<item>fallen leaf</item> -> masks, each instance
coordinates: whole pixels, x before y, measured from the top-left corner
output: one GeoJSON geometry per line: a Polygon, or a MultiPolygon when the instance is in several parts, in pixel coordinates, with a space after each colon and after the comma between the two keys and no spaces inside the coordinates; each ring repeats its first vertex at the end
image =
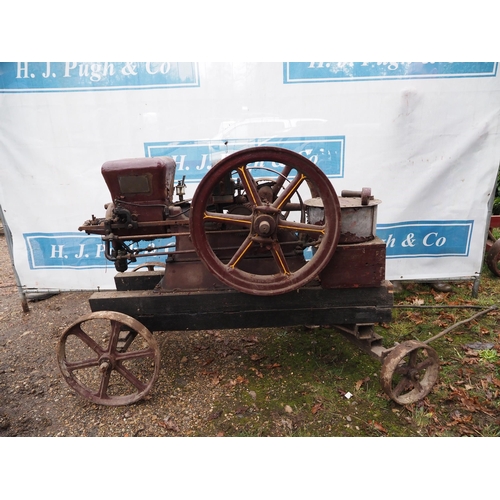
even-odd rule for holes
{"type": "Polygon", "coordinates": [[[368,376],[364,379],[360,380],[356,382],[355,386],[356,390],[359,390],[363,384],[364,384],[370,381],[370,377],[368,376]]]}
{"type": "Polygon", "coordinates": [[[323,404],[321,402],[314,405],[311,410],[312,414],[314,415],[323,408],[323,404]]]}
{"type": "Polygon", "coordinates": [[[371,423],[375,429],[376,429],[381,432],[385,434],[387,434],[387,431],[380,423],[373,421],[368,422],[371,423]]]}
{"type": "Polygon", "coordinates": [[[158,422],[158,424],[166,429],[174,432],[178,432],[180,430],[179,429],[176,425],[171,419],[167,417],[165,420],[158,422]]]}
{"type": "Polygon", "coordinates": [[[255,336],[248,336],[250,337],[245,337],[243,340],[247,342],[256,343],[258,343],[258,338],[255,336]]]}
{"type": "Polygon", "coordinates": [[[498,387],[500,387],[500,379],[494,378],[492,378],[492,383],[498,387]]]}
{"type": "Polygon", "coordinates": [[[284,412],[291,413],[293,412],[293,410],[289,405],[285,405],[284,410],[286,411],[284,412]]]}
{"type": "Polygon", "coordinates": [[[256,376],[260,378],[263,378],[264,376],[259,370],[254,367],[250,367],[250,370],[254,371],[256,376]]]}
{"type": "Polygon", "coordinates": [[[217,419],[222,415],[222,410],[218,411],[215,411],[211,413],[208,417],[208,419],[209,421],[217,419]]]}
{"type": "Polygon", "coordinates": [[[239,384],[244,384],[248,383],[248,379],[247,379],[242,376],[238,376],[236,379],[230,380],[229,379],[228,385],[231,386],[235,386],[239,384]]]}
{"type": "Polygon", "coordinates": [[[282,366],[278,363],[275,363],[271,365],[267,365],[266,368],[271,369],[278,368],[282,366]]]}

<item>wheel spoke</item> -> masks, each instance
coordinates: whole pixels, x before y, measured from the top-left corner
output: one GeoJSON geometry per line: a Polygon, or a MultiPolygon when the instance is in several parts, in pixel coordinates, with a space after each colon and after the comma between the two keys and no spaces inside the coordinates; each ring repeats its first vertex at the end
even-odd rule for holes
{"type": "Polygon", "coordinates": [[[91,359],[75,362],[71,362],[65,361],[65,366],[67,370],[71,372],[79,370],[88,368],[92,368],[98,366],[99,362],[98,358],[94,358],[96,359],[91,359]]]}
{"type": "Polygon", "coordinates": [[[291,273],[288,265],[279,242],[273,242],[271,249],[274,258],[276,263],[282,274],[286,275],[290,275],[291,273]]]}
{"type": "Polygon", "coordinates": [[[410,385],[410,381],[407,377],[403,377],[397,384],[393,389],[392,391],[395,396],[399,396],[407,390],[410,385]]]}
{"type": "Polygon", "coordinates": [[[385,392],[396,402],[400,404],[409,404],[422,399],[430,392],[438,377],[439,361],[437,354],[432,348],[420,342],[411,340],[403,342],[394,348],[384,359],[381,372],[381,381],[385,392]]]}
{"type": "Polygon", "coordinates": [[[214,212],[210,212],[206,211],[203,220],[206,222],[219,222],[221,223],[228,222],[234,225],[247,227],[251,226],[252,222],[251,216],[247,216],[243,215],[235,214],[224,213],[224,214],[214,212]]]}
{"type": "Polygon", "coordinates": [[[115,358],[117,362],[122,362],[128,360],[132,360],[146,358],[154,358],[156,352],[151,348],[146,349],[136,350],[128,352],[116,353],[115,358]]]}
{"type": "Polygon", "coordinates": [[[108,349],[108,352],[116,352],[119,338],[119,335],[123,324],[115,320],[111,320],[111,332],[108,349]]]}
{"type": "Polygon", "coordinates": [[[104,351],[99,344],[92,339],[88,334],[83,331],[81,327],[81,323],[76,325],[71,329],[70,334],[78,338],[84,343],[92,350],[100,356],[104,351]]]}
{"type": "Polygon", "coordinates": [[[58,361],[61,372],[67,383],[81,396],[95,403],[111,406],[131,404],[143,398],[152,388],[159,375],[160,353],[157,343],[149,330],[137,320],[122,313],[111,311],[98,311],[90,314],[68,328],[58,342],[58,361]],[[101,344],[108,344],[105,351],[80,326],[87,322],[85,329],[90,332],[96,332],[102,339],[101,344]],[[135,350],[125,351],[138,337],[142,340],[135,350]],[[96,358],[89,358],[89,348],[97,353],[96,358]],[[74,343],[71,339],[72,335],[83,342],[74,343]],[[103,321],[107,321],[106,328],[103,328],[103,321]]]}
{"type": "Polygon", "coordinates": [[[417,393],[422,393],[423,390],[423,386],[421,385],[419,380],[415,378],[412,378],[412,382],[414,389],[417,393]]]}
{"type": "Polygon", "coordinates": [[[395,368],[394,373],[400,376],[407,377],[410,369],[408,365],[406,364],[401,364],[403,365],[399,365],[395,368]]]}
{"type": "Polygon", "coordinates": [[[109,382],[111,374],[111,370],[106,370],[102,375],[100,384],[97,396],[102,399],[106,399],[108,398],[107,391],[109,386],[109,382]]]}
{"type": "Polygon", "coordinates": [[[428,358],[416,364],[414,368],[419,371],[423,371],[430,367],[434,364],[433,360],[429,358],[428,358]]]}
{"type": "Polygon", "coordinates": [[[135,376],[131,371],[126,368],[120,362],[116,364],[115,369],[122,376],[135,387],[137,388],[139,392],[144,390],[147,386],[135,376]]]}
{"type": "Polygon", "coordinates": [[[419,353],[418,350],[413,350],[415,351],[410,352],[409,357],[408,366],[412,369],[416,368],[419,353]]]}
{"type": "Polygon", "coordinates": [[[219,161],[200,182],[194,195],[190,213],[190,234],[193,245],[200,259],[211,273],[223,283],[237,290],[254,295],[272,295],[283,294],[297,289],[313,280],[328,264],[337,246],[340,235],[340,203],[331,182],[321,170],[304,156],[289,150],[266,146],[260,146],[236,152],[219,161]],[[305,223],[305,205],[302,200],[304,195],[308,197],[319,197],[324,203],[324,224],[320,226],[305,223]],[[214,193],[220,192],[219,184],[232,175],[234,190],[226,189],[224,201],[231,215],[224,213],[213,213],[214,193]],[[267,162],[280,166],[280,170],[275,170],[273,179],[256,179],[254,170],[266,169],[267,162]],[[288,217],[286,211],[301,211],[300,223],[291,220],[299,217],[288,217]],[[311,258],[306,253],[307,247],[320,243],[311,258]],[[290,254],[284,250],[288,244],[297,246],[290,254]],[[230,248],[237,248],[236,254],[232,253],[230,248]]]}
{"type": "Polygon", "coordinates": [[[243,185],[247,194],[249,202],[256,206],[262,205],[261,199],[257,189],[257,186],[253,177],[244,164],[236,169],[243,185]]]}
{"type": "Polygon", "coordinates": [[[304,174],[299,172],[293,180],[284,190],[280,195],[273,203],[273,207],[280,209],[284,206],[297,190],[301,184],[306,178],[304,174]]]}
{"type": "Polygon", "coordinates": [[[278,223],[278,229],[284,229],[290,231],[302,232],[307,233],[316,233],[321,235],[325,234],[325,226],[321,225],[316,225],[298,222],[283,220],[282,218],[278,223]]]}
{"type": "Polygon", "coordinates": [[[292,167],[288,165],[285,165],[281,173],[272,187],[273,196],[277,196],[277,195],[279,191],[282,187],[285,181],[292,169],[292,167]]]}
{"type": "Polygon", "coordinates": [[[251,235],[248,235],[247,237],[236,252],[231,259],[228,264],[228,267],[234,269],[238,263],[244,256],[251,247],[253,244],[253,240],[251,235]]]}

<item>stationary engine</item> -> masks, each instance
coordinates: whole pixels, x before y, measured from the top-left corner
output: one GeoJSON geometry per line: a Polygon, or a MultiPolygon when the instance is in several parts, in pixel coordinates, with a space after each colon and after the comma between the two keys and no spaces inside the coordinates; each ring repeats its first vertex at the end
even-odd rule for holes
{"type": "Polygon", "coordinates": [[[141,257],[151,257],[152,245],[138,243],[172,237],[173,242],[163,247],[154,246],[155,257],[164,256],[165,273],[157,288],[162,291],[223,289],[228,287],[251,295],[275,295],[290,292],[315,280],[327,287],[346,286],[377,286],[385,279],[385,248],[380,240],[351,257],[344,250],[333,265],[332,260],[339,246],[375,241],[376,208],[379,201],[373,199],[369,190],[347,193],[340,201],[331,182],[321,170],[305,157],[289,150],[272,147],[256,147],[237,152],[216,163],[200,182],[192,200],[185,200],[185,177],[175,183],[175,161],[168,157],[130,159],[106,162],[101,169],[112,198],[104,218],[92,218],[78,228],[90,234],[100,234],[105,244],[106,258],[113,261],[118,272],[124,272],[141,257]],[[379,255],[375,260],[373,251],[379,255]]]}

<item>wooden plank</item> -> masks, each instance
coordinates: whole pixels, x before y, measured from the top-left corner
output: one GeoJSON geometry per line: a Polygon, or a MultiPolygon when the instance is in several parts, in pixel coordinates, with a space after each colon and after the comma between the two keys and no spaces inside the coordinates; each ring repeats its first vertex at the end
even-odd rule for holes
{"type": "Polygon", "coordinates": [[[338,288],[375,287],[380,286],[385,279],[386,244],[378,238],[371,241],[349,245],[338,245],[335,252],[330,261],[320,274],[321,285],[325,288],[338,288]]]}
{"type": "Polygon", "coordinates": [[[153,290],[156,285],[160,282],[164,274],[164,271],[141,271],[143,270],[135,272],[131,271],[123,273],[117,273],[114,278],[117,291],[145,290],[153,290]]]}
{"type": "Polygon", "coordinates": [[[154,331],[268,327],[310,324],[349,324],[386,322],[391,320],[393,300],[392,285],[387,281],[382,287],[351,289],[323,289],[319,287],[305,287],[293,292],[277,296],[266,297],[244,294],[233,290],[185,293],[156,293],[152,291],[108,292],[98,292],[93,294],[89,300],[91,311],[108,310],[122,312],[137,319],[150,329],[154,331]]]}

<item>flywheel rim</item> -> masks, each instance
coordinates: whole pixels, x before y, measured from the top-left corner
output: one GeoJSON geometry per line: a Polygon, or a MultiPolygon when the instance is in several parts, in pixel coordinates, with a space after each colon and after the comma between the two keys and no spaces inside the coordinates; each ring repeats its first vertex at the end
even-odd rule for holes
{"type": "MultiPolygon", "coordinates": [[[[315,278],[328,263],[334,253],[340,237],[340,205],[335,190],[327,176],[313,163],[302,155],[286,149],[273,147],[254,147],[234,153],[217,163],[201,181],[194,195],[190,216],[190,231],[192,242],[199,257],[216,277],[225,284],[237,290],[254,295],[276,295],[292,291],[306,284],[315,278]],[[281,269],[279,274],[254,274],[240,269],[235,265],[223,263],[211,248],[204,226],[207,219],[216,219],[216,215],[206,210],[216,184],[222,181],[225,175],[236,170],[242,179],[250,185],[254,180],[249,172],[248,165],[264,161],[274,162],[298,172],[295,178],[279,195],[286,199],[286,188],[291,193],[289,198],[294,195],[297,189],[294,184],[305,182],[311,191],[311,197],[318,196],[324,201],[324,221],[322,233],[319,237],[320,243],[312,258],[296,271],[287,272],[286,264],[283,260],[283,254],[275,241],[269,244],[271,253],[281,269]]],[[[259,234],[251,235],[255,220],[259,217],[272,227],[269,218],[273,215],[274,205],[264,207],[258,195],[249,188],[247,194],[253,207],[253,216],[241,217],[238,223],[247,225],[249,229],[248,246],[258,240],[259,234]]],[[[278,219],[278,230],[295,231],[298,225],[278,219]]],[[[309,224],[307,230],[320,232],[316,226],[309,224]]],[[[246,249],[238,249],[243,256],[246,249]]],[[[234,255],[233,261],[238,261],[234,255]]]]}

